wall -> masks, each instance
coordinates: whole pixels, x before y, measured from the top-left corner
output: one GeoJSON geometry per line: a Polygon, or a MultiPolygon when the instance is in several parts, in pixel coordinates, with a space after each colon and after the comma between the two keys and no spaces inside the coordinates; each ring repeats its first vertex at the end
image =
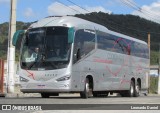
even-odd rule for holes
{"type": "MultiPolygon", "coordinates": [[[[15,65],[15,77],[14,75],[15,84],[19,84],[20,83],[19,80],[19,75],[17,74],[18,72],[18,67],[17,69],[18,65],[18,62],[16,62],[15,65]]],[[[4,66],[4,84],[6,84],[7,78],[7,61],[5,61],[4,66]]]]}

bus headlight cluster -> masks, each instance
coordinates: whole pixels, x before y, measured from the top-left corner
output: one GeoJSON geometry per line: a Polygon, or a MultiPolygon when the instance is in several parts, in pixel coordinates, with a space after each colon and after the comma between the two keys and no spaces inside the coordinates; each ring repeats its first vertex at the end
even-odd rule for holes
{"type": "Polygon", "coordinates": [[[56,81],[63,81],[71,79],[70,78],[69,74],[68,76],[64,76],[60,78],[56,79],[56,81]]]}
{"type": "Polygon", "coordinates": [[[22,77],[20,77],[20,82],[27,82],[30,81],[22,77]]]}

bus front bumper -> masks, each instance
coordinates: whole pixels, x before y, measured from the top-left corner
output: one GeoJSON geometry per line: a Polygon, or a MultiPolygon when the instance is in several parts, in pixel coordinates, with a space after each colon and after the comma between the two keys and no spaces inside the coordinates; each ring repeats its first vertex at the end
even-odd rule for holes
{"type": "Polygon", "coordinates": [[[21,89],[20,88],[21,92],[26,93],[66,93],[73,92],[69,89],[21,89]]]}
{"type": "Polygon", "coordinates": [[[70,84],[68,82],[64,82],[56,83],[55,84],[52,82],[48,83],[29,83],[21,84],[21,89],[20,87],[21,92],[26,93],[35,93],[50,92],[54,92],[52,93],[56,92],[58,93],[59,92],[71,92],[70,84]]]}

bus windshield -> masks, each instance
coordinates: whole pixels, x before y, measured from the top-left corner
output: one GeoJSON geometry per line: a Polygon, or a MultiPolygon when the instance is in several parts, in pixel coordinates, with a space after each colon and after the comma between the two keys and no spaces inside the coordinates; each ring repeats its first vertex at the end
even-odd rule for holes
{"type": "Polygon", "coordinates": [[[68,43],[68,31],[69,29],[65,27],[45,27],[41,28],[35,28],[28,30],[24,38],[22,45],[21,63],[21,67],[24,69],[31,70],[51,70],[56,69],[65,68],[69,62],[70,52],[71,45],[72,44],[68,43]]]}

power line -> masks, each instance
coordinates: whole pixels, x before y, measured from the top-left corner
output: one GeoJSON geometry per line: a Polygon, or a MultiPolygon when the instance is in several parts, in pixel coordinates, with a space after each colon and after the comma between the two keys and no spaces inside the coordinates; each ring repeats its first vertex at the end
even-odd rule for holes
{"type": "MultiPolygon", "coordinates": [[[[65,0],[71,3],[84,10],[90,13],[91,13],[91,12],[84,8],[69,0],[65,0]]],[[[123,26],[123,28],[127,29],[132,30],[143,33],[148,33],[148,31],[142,31],[130,28],[127,28],[123,26]]],[[[122,26],[114,22],[111,22],[114,24],[122,27],[122,26]]],[[[160,34],[160,33],[151,32],[149,33],[156,34],[160,34]]],[[[94,15],[97,17],[101,19],[103,18],[98,17],[100,16],[94,15]]],[[[116,28],[110,27],[113,29],[118,30],[116,28]]],[[[96,12],[96,11],[95,10],[95,12],[96,12]]],[[[108,21],[109,21],[109,20],[108,19],[108,21]]]]}
{"type": "MultiPolygon", "coordinates": [[[[73,2],[69,0],[66,0],[71,3],[84,10],[88,12],[88,13],[92,13],[93,15],[93,13],[86,9],[80,6],[73,2]]],[[[109,26],[111,29],[118,30],[116,28],[109,26]]],[[[98,17],[100,16],[94,15],[97,17],[101,19],[103,18],[98,17]]],[[[96,12],[95,10],[94,12],[96,12]]],[[[89,19],[91,19],[90,17],[89,19]]]]}
{"type": "MultiPolygon", "coordinates": [[[[56,0],[57,2],[64,6],[73,10],[77,12],[80,12],[76,10],[75,9],[68,6],[64,4],[58,0],[56,0]]],[[[55,20],[53,18],[52,20],[45,24],[44,26],[45,26],[55,20]]],[[[51,1],[53,0],[49,0],[51,1]]]]}
{"type": "Polygon", "coordinates": [[[159,15],[155,14],[154,15],[150,12],[144,9],[142,11],[142,8],[137,5],[133,0],[132,2],[129,0],[120,0],[122,3],[131,8],[139,12],[145,16],[149,17],[152,21],[154,20],[158,23],[160,23],[159,19],[155,18],[155,15],[159,17],[159,15]]]}
{"type": "MultiPolygon", "coordinates": [[[[79,13],[77,14],[84,14],[79,11],[73,8],[72,8],[65,4],[61,2],[59,1],[61,0],[55,0],[66,7],[71,9],[77,12],[79,13]]],[[[89,19],[91,18],[87,17],[85,17],[89,19]]],[[[79,5],[78,7],[80,7],[79,5]]]]}
{"type": "Polygon", "coordinates": [[[156,19],[158,18],[153,18],[154,16],[150,13],[146,12],[148,11],[144,12],[143,12],[141,8],[134,3],[134,4],[129,0],[121,0],[122,3],[131,8],[135,10],[136,10],[141,13],[145,16],[147,16],[151,18],[153,20],[157,20],[157,22],[160,21],[156,19]],[[149,14],[146,14],[147,13],[149,14]]]}
{"type": "Polygon", "coordinates": [[[136,5],[138,4],[133,1],[132,2],[129,0],[127,0],[128,2],[132,4],[139,9],[139,11],[145,10],[143,11],[145,11],[149,14],[153,16],[156,16],[154,15],[158,16],[160,16],[154,13],[155,12],[150,12],[147,10],[143,9],[138,5],[136,5]],[[155,14],[152,14],[153,13],[155,14]]]}
{"type": "MultiPolygon", "coordinates": [[[[126,28],[128,27],[123,26],[112,21],[109,22],[112,22],[114,25],[119,26],[122,28],[127,29],[134,31],[143,33],[148,34],[148,33],[148,31],[142,31],[131,28],[126,28]]],[[[100,19],[106,20],[102,18],[93,13],[86,9],[78,5],[70,0],[65,0],[80,8],[86,11],[87,11],[87,12],[92,14],[100,19]]],[[[73,10],[79,13],[80,14],[84,14],[79,11],[75,9],[70,7],[67,5],[63,3],[59,0],[55,0],[64,6],[73,10]]],[[[118,29],[113,27],[114,26],[110,27],[112,26],[106,26],[117,31],[117,29],[119,32],[123,32],[118,30],[118,29]]],[[[160,33],[150,32],[149,33],[154,34],[160,34],[160,33]]],[[[90,20],[92,20],[90,17],[86,16],[84,16],[90,20]]],[[[95,12],[96,12],[96,11],[95,10],[95,12]]],[[[109,20],[108,19],[108,21],[109,21],[109,20]]]]}
{"type": "Polygon", "coordinates": [[[67,7],[81,14],[82,13],[77,10],[71,7],[70,7],[67,5],[58,0],[55,0],[58,2],[66,7],[67,7]]]}
{"type": "MultiPolygon", "coordinates": [[[[84,10],[90,13],[91,13],[91,12],[84,8],[71,1],[70,0],[66,0],[71,3],[84,10]]],[[[95,10],[95,12],[96,12],[96,11],[95,10]]]]}

